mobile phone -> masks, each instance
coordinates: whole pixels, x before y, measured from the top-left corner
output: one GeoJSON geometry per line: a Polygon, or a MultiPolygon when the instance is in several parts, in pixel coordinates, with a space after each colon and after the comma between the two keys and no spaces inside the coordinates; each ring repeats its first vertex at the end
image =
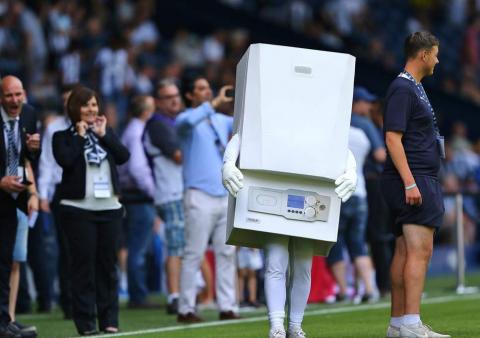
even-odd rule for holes
{"type": "Polygon", "coordinates": [[[235,90],[233,89],[227,89],[225,92],[225,96],[230,98],[234,98],[235,96],[235,90]]]}
{"type": "Polygon", "coordinates": [[[25,178],[20,182],[20,183],[24,185],[28,186],[32,184],[32,182],[25,178]]]}

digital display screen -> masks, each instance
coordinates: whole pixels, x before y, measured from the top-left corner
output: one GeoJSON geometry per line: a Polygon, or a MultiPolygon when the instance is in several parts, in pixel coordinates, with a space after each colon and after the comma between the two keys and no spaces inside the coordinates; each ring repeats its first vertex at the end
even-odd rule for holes
{"type": "Polygon", "coordinates": [[[290,195],[288,195],[287,206],[287,207],[292,208],[304,209],[304,196],[290,195]]]}

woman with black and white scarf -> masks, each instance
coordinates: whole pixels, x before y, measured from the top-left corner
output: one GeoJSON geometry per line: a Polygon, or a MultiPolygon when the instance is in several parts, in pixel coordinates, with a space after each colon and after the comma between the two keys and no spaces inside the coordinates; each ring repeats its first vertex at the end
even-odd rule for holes
{"type": "Polygon", "coordinates": [[[107,128],[107,119],[100,113],[98,95],[92,90],[82,86],[78,86],[73,89],[67,104],[67,112],[72,124],[68,129],[54,133],[53,139],[53,152],[55,159],[63,170],[62,180],[58,188],[60,199],[60,217],[66,234],[71,257],[73,316],[77,330],[82,335],[92,335],[97,333],[97,318],[99,330],[108,333],[118,332],[118,300],[117,291],[118,281],[116,268],[118,243],[123,213],[123,208],[118,199],[120,189],[116,166],[124,163],[129,160],[130,153],[122,144],[111,128],[107,128]]]}

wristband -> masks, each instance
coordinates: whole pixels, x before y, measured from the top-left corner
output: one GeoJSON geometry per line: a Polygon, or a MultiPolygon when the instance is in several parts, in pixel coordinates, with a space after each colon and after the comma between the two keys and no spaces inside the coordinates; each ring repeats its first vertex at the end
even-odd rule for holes
{"type": "Polygon", "coordinates": [[[410,190],[416,187],[417,187],[416,183],[412,183],[414,184],[405,187],[405,190],[410,190]]]}

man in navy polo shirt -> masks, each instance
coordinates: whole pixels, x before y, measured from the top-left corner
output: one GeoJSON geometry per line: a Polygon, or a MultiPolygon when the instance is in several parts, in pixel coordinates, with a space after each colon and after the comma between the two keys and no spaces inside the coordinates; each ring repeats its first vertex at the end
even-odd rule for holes
{"type": "Polygon", "coordinates": [[[444,211],[441,188],[437,177],[443,152],[443,139],[439,133],[434,112],[420,81],[425,77],[433,74],[434,68],[438,62],[439,40],[429,32],[417,32],[408,36],[405,42],[405,54],[407,61],[404,69],[390,86],[387,93],[384,120],[385,141],[388,153],[382,178],[382,191],[393,217],[394,233],[396,237],[396,248],[391,268],[392,294],[391,320],[386,337],[451,337],[447,335],[435,333],[427,326],[422,324],[420,317],[420,306],[427,267],[433,250],[433,235],[441,224],[444,211]]]}

